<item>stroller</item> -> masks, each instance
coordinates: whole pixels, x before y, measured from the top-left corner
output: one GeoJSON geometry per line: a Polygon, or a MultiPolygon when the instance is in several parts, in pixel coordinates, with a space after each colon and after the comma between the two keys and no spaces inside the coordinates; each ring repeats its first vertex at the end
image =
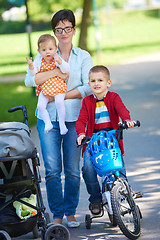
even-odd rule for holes
{"type": "Polygon", "coordinates": [[[41,177],[39,171],[40,162],[36,148],[30,136],[30,130],[28,126],[28,119],[26,105],[14,107],[9,109],[8,112],[13,112],[18,110],[22,110],[24,118],[23,122],[8,122],[0,123],[0,240],[10,240],[10,237],[17,237],[33,231],[33,238],[38,238],[40,232],[42,240],[67,240],[71,238],[68,230],[65,226],[58,224],[50,223],[49,214],[45,212],[45,209],[40,188],[41,177]]]}

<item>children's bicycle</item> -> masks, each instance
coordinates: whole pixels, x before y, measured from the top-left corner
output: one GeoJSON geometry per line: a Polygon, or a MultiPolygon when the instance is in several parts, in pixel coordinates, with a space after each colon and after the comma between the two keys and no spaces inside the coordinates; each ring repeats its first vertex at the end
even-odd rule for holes
{"type": "MultiPolygon", "coordinates": [[[[101,215],[96,215],[90,216],[88,213],[85,217],[85,224],[87,229],[91,228],[92,219],[95,218],[104,216],[104,206],[108,213],[109,218],[113,226],[118,226],[126,237],[133,240],[139,238],[141,231],[141,221],[142,215],[140,210],[134,199],[133,193],[128,183],[124,178],[120,176],[120,171],[123,167],[123,162],[121,152],[119,146],[119,142],[123,137],[123,130],[128,128],[126,122],[122,122],[124,123],[119,123],[119,127],[117,130],[105,131],[101,131],[93,135],[92,138],[88,137],[85,137],[82,142],[82,145],[88,144],[88,147],[91,158],[90,158],[93,165],[97,173],[102,179],[102,184],[101,188],[102,196],[102,208],[101,215]]],[[[138,120],[134,126],[140,126],[140,122],[138,120]]],[[[138,193],[137,197],[141,197],[142,195],[138,193]]]]}

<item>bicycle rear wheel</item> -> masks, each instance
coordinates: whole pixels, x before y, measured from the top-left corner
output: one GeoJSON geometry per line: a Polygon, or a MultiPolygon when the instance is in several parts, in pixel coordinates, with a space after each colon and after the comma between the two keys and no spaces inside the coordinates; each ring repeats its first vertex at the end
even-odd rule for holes
{"type": "Polygon", "coordinates": [[[138,209],[132,197],[128,192],[128,190],[126,186],[121,182],[117,182],[113,188],[112,187],[111,196],[111,200],[113,212],[116,219],[118,225],[121,230],[126,237],[133,240],[134,240],[140,237],[141,231],[140,217],[138,209]]]}

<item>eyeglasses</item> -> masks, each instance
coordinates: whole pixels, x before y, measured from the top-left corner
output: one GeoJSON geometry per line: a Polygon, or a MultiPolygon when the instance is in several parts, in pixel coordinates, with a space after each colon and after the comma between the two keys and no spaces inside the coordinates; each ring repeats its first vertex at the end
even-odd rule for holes
{"type": "Polygon", "coordinates": [[[55,34],[62,34],[63,30],[64,30],[65,33],[69,33],[73,31],[71,30],[75,27],[71,26],[73,27],[58,28],[55,28],[54,31],[55,34]]]}

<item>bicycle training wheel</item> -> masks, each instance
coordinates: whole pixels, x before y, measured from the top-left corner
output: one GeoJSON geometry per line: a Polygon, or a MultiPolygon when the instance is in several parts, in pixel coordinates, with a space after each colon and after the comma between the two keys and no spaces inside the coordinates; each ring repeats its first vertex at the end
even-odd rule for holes
{"type": "Polygon", "coordinates": [[[114,214],[110,214],[108,211],[108,216],[111,223],[115,228],[117,226],[117,222],[115,218],[114,214]]]}
{"type": "Polygon", "coordinates": [[[86,229],[90,229],[91,227],[92,220],[90,215],[88,214],[86,214],[85,219],[85,223],[86,229]]]}
{"type": "Polygon", "coordinates": [[[126,237],[133,240],[134,240],[140,237],[141,231],[140,217],[138,209],[133,199],[128,193],[128,191],[125,185],[118,181],[112,189],[111,194],[111,200],[113,212],[116,219],[118,225],[121,230],[126,237]]]}

